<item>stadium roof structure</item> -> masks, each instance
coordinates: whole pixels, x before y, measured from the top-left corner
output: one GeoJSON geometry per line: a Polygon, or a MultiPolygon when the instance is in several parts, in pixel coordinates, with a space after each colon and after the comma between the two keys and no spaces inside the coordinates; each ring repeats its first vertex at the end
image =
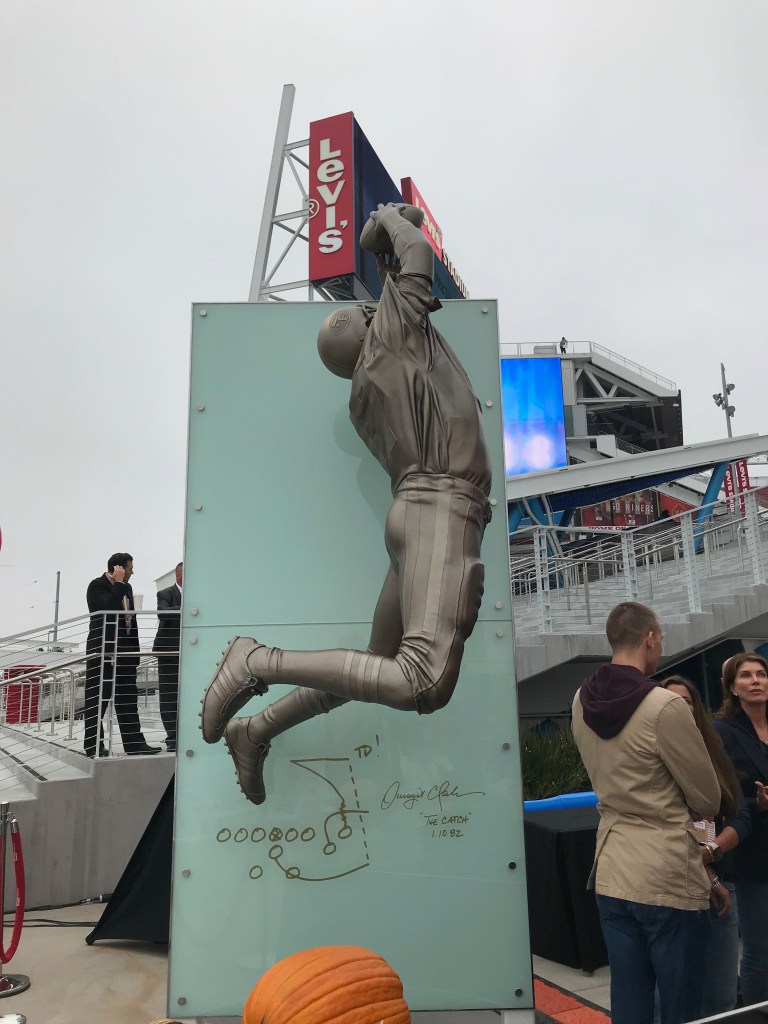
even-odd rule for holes
{"type": "Polygon", "coordinates": [[[606,459],[506,478],[506,489],[510,533],[514,532],[524,517],[535,512],[537,502],[549,513],[570,513],[576,509],[649,488],[696,473],[711,471],[712,475],[701,505],[707,505],[717,497],[729,464],[768,451],[768,435],[755,434],[606,459]]]}

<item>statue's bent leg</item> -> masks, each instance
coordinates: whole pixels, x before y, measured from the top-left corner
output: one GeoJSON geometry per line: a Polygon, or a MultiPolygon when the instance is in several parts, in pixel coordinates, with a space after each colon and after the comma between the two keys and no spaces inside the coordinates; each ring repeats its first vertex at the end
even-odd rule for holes
{"type": "Polygon", "coordinates": [[[267,798],[263,777],[263,767],[270,748],[272,738],[295,726],[334,709],[347,702],[343,699],[331,694],[298,686],[259,713],[248,718],[232,718],[227,725],[224,734],[226,745],[235,765],[237,781],[244,795],[253,803],[260,804],[267,798]]]}
{"type": "MultiPolygon", "coordinates": [[[[266,798],[263,774],[264,762],[269,752],[271,740],[292,727],[335,709],[347,702],[345,698],[300,685],[259,713],[248,718],[233,718],[226,727],[224,735],[228,750],[234,762],[239,786],[246,797],[255,804],[262,804],[266,798]]],[[[375,612],[369,649],[383,655],[396,653],[402,636],[397,574],[390,569],[381,592],[375,612]]]]}
{"type": "Polygon", "coordinates": [[[484,589],[484,567],[480,559],[480,547],[490,508],[484,494],[470,483],[447,476],[419,475],[408,477],[398,492],[395,506],[399,515],[391,522],[392,540],[402,552],[399,559],[401,605],[404,627],[403,639],[395,661],[411,687],[416,709],[422,715],[444,708],[452,696],[459,674],[465,644],[477,620],[484,589]]]}
{"type": "Polygon", "coordinates": [[[445,476],[409,476],[398,492],[387,519],[387,546],[398,569],[403,638],[393,658],[356,650],[296,652],[266,647],[253,641],[241,653],[247,663],[247,676],[266,684],[293,683],[347,699],[378,703],[396,709],[430,713],[447,705],[457,681],[464,645],[476,622],[483,591],[484,570],[480,558],[480,545],[486,519],[487,502],[481,492],[470,483],[445,476]]]}
{"type": "Polygon", "coordinates": [[[396,655],[402,642],[403,630],[400,597],[399,577],[395,568],[390,567],[381,590],[373,616],[368,652],[390,658],[396,655]]]}
{"type": "MultiPolygon", "coordinates": [[[[227,724],[254,695],[267,693],[267,681],[254,675],[247,658],[255,651],[265,649],[252,638],[233,637],[227,646],[201,702],[202,706],[200,714],[203,737],[209,743],[217,742],[223,736],[227,724]]],[[[369,652],[391,657],[397,652],[402,636],[402,626],[397,572],[390,566],[375,610],[369,652]]],[[[305,701],[292,705],[295,715],[303,716],[280,728],[275,728],[270,735],[276,735],[286,728],[332,708],[312,705],[316,709],[308,714],[309,706],[305,701]]],[[[312,686],[311,681],[302,679],[296,685],[312,686]]],[[[338,706],[350,697],[344,694],[337,694],[344,699],[332,706],[338,706]]],[[[292,682],[287,679],[272,679],[273,682],[292,682]]],[[[287,707],[284,712],[280,720],[287,720],[287,707]]]]}

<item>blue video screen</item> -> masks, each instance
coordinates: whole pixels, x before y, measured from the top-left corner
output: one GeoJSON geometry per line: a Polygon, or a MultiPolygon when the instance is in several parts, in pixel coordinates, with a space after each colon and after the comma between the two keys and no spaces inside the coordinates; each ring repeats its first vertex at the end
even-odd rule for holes
{"type": "Polygon", "coordinates": [[[501,360],[502,398],[504,429],[505,471],[507,476],[546,470],[567,465],[561,363],[560,358],[506,358],[501,360]]]}

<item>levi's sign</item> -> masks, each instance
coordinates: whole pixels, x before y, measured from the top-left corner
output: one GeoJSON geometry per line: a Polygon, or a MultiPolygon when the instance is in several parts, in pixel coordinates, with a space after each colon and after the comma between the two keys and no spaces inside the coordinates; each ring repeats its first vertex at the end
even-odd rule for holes
{"type": "Polygon", "coordinates": [[[316,281],[353,273],[355,269],[356,246],[354,208],[354,171],[353,114],[350,112],[310,123],[309,247],[309,279],[316,281]]]}
{"type": "Polygon", "coordinates": [[[735,512],[735,495],[739,495],[740,514],[743,518],[746,514],[746,503],[744,495],[750,488],[750,481],[747,461],[742,459],[730,464],[725,475],[724,484],[725,495],[729,509],[735,512]]]}
{"type": "Polygon", "coordinates": [[[370,213],[380,203],[404,201],[420,208],[425,214],[423,230],[435,253],[433,291],[440,299],[468,297],[467,289],[443,248],[441,231],[418,189],[410,178],[402,179],[402,193],[392,179],[351,112],[311,122],[309,141],[309,280],[316,284],[324,284],[326,297],[355,300],[380,297],[382,288],[375,257],[359,248],[359,234],[370,213]]]}

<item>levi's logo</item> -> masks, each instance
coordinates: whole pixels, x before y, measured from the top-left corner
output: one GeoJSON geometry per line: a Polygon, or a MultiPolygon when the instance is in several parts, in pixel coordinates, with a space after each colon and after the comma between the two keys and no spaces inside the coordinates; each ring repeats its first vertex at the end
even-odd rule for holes
{"type": "MultiPolygon", "coordinates": [[[[317,170],[317,191],[324,204],[324,230],[318,235],[318,245],[320,252],[327,254],[337,252],[343,245],[342,229],[347,227],[348,222],[345,218],[337,224],[337,214],[336,205],[346,185],[344,160],[343,162],[341,149],[331,150],[331,138],[322,138],[320,142],[320,163],[317,170]]],[[[317,212],[321,213],[322,205],[317,212]]]]}

